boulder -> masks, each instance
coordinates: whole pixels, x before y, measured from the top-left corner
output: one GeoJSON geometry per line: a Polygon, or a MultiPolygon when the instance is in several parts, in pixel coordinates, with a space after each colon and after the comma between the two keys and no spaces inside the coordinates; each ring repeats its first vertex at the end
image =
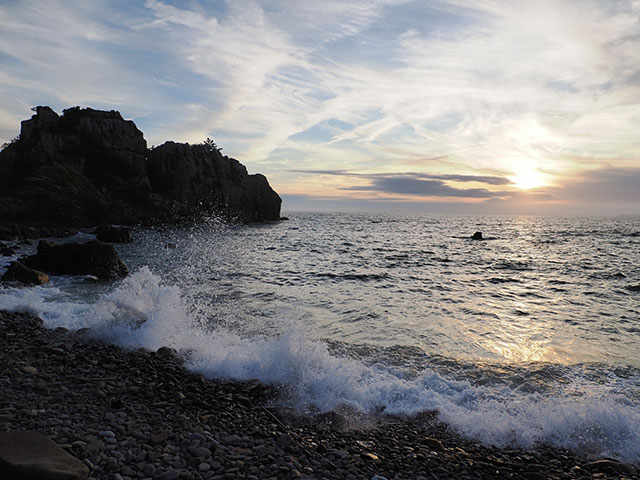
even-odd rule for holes
{"type": "Polygon", "coordinates": [[[476,232],[475,232],[471,238],[473,240],[483,240],[483,237],[482,232],[478,231],[476,232]]]}
{"type": "Polygon", "coordinates": [[[81,274],[93,275],[100,279],[113,279],[128,275],[128,269],[119,257],[113,246],[95,240],[84,243],[68,243],[55,245],[43,240],[38,243],[37,254],[27,257],[23,257],[20,261],[26,266],[53,274],[81,274]]]}
{"type": "Polygon", "coordinates": [[[65,451],[49,438],[39,433],[27,431],[7,432],[0,433],[0,478],[15,480],[81,480],[88,476],[89,470],[85,464],[65,451]]]}
{"type": "Polygon", "coordinates": [[[49,282],[49,276],[44,273],[28,267],[17,261],[13,261],[0,279],[3,282],[16,282],[28,285],[42,285],[49,282]]]}
{"type": "Polygon", "coordinates": [[[116,243],[127,243],[132,241],[130,231],[127,227],[123,227],[110,225],[103,225],[96,228],[95,232],[98,240],[103,242],[116,243]]]}

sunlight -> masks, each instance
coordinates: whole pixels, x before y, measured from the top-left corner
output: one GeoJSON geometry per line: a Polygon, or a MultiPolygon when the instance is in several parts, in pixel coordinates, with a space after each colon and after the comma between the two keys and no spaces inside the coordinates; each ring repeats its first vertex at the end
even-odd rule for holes
{"type": "Polygon", "coordinates": [[[516,188],[527,190],[540,187],[545,185],[544,179],[539,176],[526,174],[510,177],[510,178],[516,188]]]}
{"type": "Polygon", "coordinates": [[[546,176],[538,170],[537,165],[531,163],[527,161],[519,160],[518,163],[519,163],[518,167],[514,169],[514,175],[508,177],[512,182],[514,186],[520,189],[527,190],[544,186],[547,184],[546,176]]]}

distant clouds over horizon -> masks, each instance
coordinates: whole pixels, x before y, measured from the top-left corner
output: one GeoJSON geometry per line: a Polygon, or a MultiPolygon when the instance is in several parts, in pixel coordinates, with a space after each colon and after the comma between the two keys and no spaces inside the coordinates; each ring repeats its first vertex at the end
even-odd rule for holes
{"type": "Polygon", "coordinates": [[[18,133],[19,121],[29,117],[33,105],[49,105],[58,111],[76,105],[118,110],[144,132],[149,145],[171,140],[195,143],[209,137],[253,171],[264,173],[285,199],[285,210],[334,208],[368,204],[370,208],[501,213],[640,213],[640,0],[443,0],[421,1],[393,0],[294,2],[282,0],[189,1],[149,0],[145,1],[5,0],[0,7],[0,141],[8,141],[18,133]]]}

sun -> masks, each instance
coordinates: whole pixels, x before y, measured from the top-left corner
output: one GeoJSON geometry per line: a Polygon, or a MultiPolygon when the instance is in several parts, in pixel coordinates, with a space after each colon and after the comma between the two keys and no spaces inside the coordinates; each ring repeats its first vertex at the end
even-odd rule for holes
{"type": "Polygon", "coordinates": [[[537,175],[525,174],[509,177],[515,187],[520,188],[518,189],[528,190],[545,186],[546,183],[544,179],[537,175]]]}
{"type": "Polygon", "coordinates": [[[541,172],[535,164],[523,161],[518,161],[517,166],[512,167],[513,175],[508,177],[516,188],[527,190],[541,187],[547,185],[547,179],[545,174],[541,172]]]}

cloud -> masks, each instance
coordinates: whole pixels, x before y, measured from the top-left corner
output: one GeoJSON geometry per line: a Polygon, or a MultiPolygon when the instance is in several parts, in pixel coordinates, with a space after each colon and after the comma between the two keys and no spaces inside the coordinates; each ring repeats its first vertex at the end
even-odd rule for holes
{"type": "Polygon", "coordinates": [[[505,185],[513,183],[508,179],[503,177],[476,175],[446,174],[433,174],[412,172],[396,173],[365,174],[350,172],[346,170],[324,170],[302,169],[292,169],[291,172],[313,174],[358,177],[373,179],[382,178],[396,178],[401,177],[415,179],[422,179],[441,180],[457,182],[473,182],[484,183],[494,185],[505,185]]]}
{"type": "Polygon", "coordinates": [[[345,205],[341,210],[353,211],[441,212],[511,214],[580,215],[640,215],[640,167],[618,168],[609,166],[584,172],[579,177],[566,177],[563,183],[553,187],[547,187],[525,191],[491,191],[487,189],[467,189],[451,187],[442,181],[415,174],[369,175],[355,174],[344,170],[332,171],[314,171],[319,175],[333,175],[368,179],[369,184],[343,187],[343,191],[381,193],[385,195],[367,199],[344,196],[300,195],[284,195],[285,200],[291,201],[290,210],[300,209],[307,210],[338,209],[337,205],[345,205]],[[439,201],[438,198],[467,199],[474,202],[439,201]],[[411,199],[417,197],[430,197],[419,202],[411,199]],[[372,202],[367,208],[367,202],[372,202]]]}
{"type": "Polygon", "coordinates": [[[355,173],[344,170],[291,170],[294,172],[307,174],[349,177],[369,180],[369,185],[354,185],[340,187],[344,190],[383,193],[387,194],[414,195],[429,197],[493,198],[513,194],[509,192],[493,191],[483,188],[461,189],[447,185],[446,181],[463,183],[467,182],[482,183],[493,185],[507,185],[511,183],[507,178],[490,176],[447,174],[401,173],[385,173],[369,174],[355,173]]]}
{"type": "Polygon", "coordinates": [[[601,87],[637,58],[623,40],[635,27],[632,13],[621,8],[617,15],[593,1],[586,8],[569,1],[524,5],[519,2],[468,2],[440,1],[429,7],[401,2],[339,2],[319,6],[305,2],[233,2],[225,15],[210,16],[154,0],[146,3],[164,30],[176,37],[175,48],[190,68],[211,79],[225,105],[211,114],[212,135],[220,129],[222,145],[235,137],[233,150],[240,149],[239,155],[268,164],[271,153],[284,147],[303,156],[310,140],[296,141],[294,135],[337,118],[344,124],[322,145],[326,158],[347,148],[361,151],[363,156],[394,156],[393,161],[410,161],[417,156],[436,156],[448,150],[458,162],[517,171],[519,162],[531,162],[536,170],[549,167],[549,157],[559,158],[588,141],[595,150],[605,143],[629,141],[632,123],[620,105],[614,109],[621,119],[615,131],[609,127],[613,110],[602,116],[602,107],[587,108],[595,93],[608,97],[608,102],[619,102],[619,88],[607,93],[601,87]],[[252,141],[237,141],[237,132],[260,132],[252,141]],[[371,41],[384,53],[375,58],[367,52],[371,41]],[[403,12],[410,8],[418,21],[411,22],[403,12]],[[403,144],[407,155],[395,157],[403,144]],[[558,89],[558,85],[568,85],[572,88],[558,89]],[[387,23],[397,18],[398,26],[387,23]]]}
{"type": "MultiPolygon", "coordinates": [[[[75,104],[121,110],[125,117],[134,119],[152,144],[168,139],[197,142],[209,136],[253,170],[260,166],[281,193],[303,190],[298,170],[361,172],[371,188],[355,183],[353,193],[430,192],[480,199],[495,187],[534,178],[536,184],[554,184],[570,177],[598,188],[603,183],[580,172],[600,171],[605,176],[608,165],[633,169],[638,163],[640,120],[640,12],[637,0],[540,0],[532,3],[513,0],[436,0],[429,2],[394,0],[331,0],[321,3],[280,0],[252,0],[175,2],[154,0],[144,2],[59,0],[10,1],[0,4],[0,136],[9,141],[33,104],[49,104],[58,110],[75,104]],[[488,188],[463,188],[459,183],[484,183],[488,188]]],[[[345,173],[324,179],[323,187],[336,195],[350,185],[345,173]]],[[[610,177],[624,186],[624,177],[610,177]]],[[[568,186],[553,193],[570,193],[568,186]]]]}
{"type": "Polygon", "coordinates": [[[29,108],[35,105],[49,105],[58,111],[76,105],[120,110],[126,118],[134,118],[142,130],[153,137],[166,138],[170,131],[178,135],[192,128],[200,116],[196,104],[207,107],[208,101],[205,96],[196,96],[198,79],[194,73],[185,71],[176,72],[168,40],[158,32],[136,29],[136,22],[152,21],[147,11],[140,3],[69,0],[33,1],[27,2],[7,1],[0,6],[0,127],[7,125],[0,132],[5,137],[15,135],[20,121],[30,115],[29,108]]]}
{"type": "Polygon", "coordinates": [[[493,192],[486,189],[460,189],[449,186],[440,180],[427,180],[409,177],[395,176],[374,178],[369,186],[358,186],[344,187],[345,190],[372,191],[395,194],[408,195],[416,195],[428,197],[453,197],[476,198],[491,198],[509,194],[505,192],[493,192]]]}
{"type": "MultiPolygon", "coordinates": [[[[607,167],[584,172],[576,178],[568,178],[560,187],[548,189],[549,193],[557,197],[573,202],[598,206],[603,205],[613,205],[628,204],[634,206],[636,212],[640,212],[640,166],[624,168],[607,167]]],[[[640,156],[638,162],[640,163],[640,156]]]]}

